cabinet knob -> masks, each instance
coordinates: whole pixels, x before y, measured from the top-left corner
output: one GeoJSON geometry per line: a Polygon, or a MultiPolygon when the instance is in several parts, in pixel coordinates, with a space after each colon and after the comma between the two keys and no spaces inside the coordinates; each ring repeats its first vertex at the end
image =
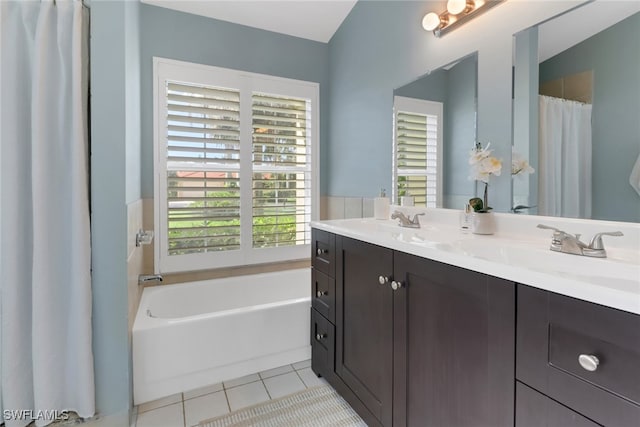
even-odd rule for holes
{"type": "Polygon", "coordinates": [[[380,275],[382,276],[379,276],[379,283],[382,285],[389,283],[389,277],[380,275]]]}
{"type": "Polygon", "coordinates": [[[325,292],[321,291],[317,291],[316,295],[317,295],[318,299],[319,298],[323,296],[328,295],[328,292],[324,291],[325,292]]]}
{"type": "Polygon", "coordinates": [[[327,253],[329,251],[325,249],[318,248],[317,251],[317,255],[322,255],[327,253]]]}
{"type": "Polygon", "coordinates": [[[588,371],[592,372],[596,371],[599,365],[599,360],[595,355],[591,355],[581,354],[578,358],[579,363],[581,367],[588,371]]]}
{"type": "Polygon", "coordinates": [[[318,333],[320,334],[316,334],[316,340],[319,341],[320,341],[327,336],[326,334],[322,334],[318,333]]]}
{"type": "Polygon", "coordinates": [[[405,286],[404,285],[402,282],[398,281],[392,281],[391,284],[392,289],[395,291],[405,286]]]}

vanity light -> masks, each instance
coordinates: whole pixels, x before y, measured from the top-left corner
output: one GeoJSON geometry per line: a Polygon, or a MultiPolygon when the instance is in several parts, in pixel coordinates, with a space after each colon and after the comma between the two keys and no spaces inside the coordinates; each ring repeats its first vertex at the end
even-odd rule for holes
{"type": "Polygon", "coordinates": [[[422,23],[423,28],[427,31],[433,31],[437,28],[441,26],[446,25],[446,21],[443,22],[440,16],[434,12],[430,12],[424,16],[422,23]]]}
{"type": "Polygon", "coordinates": [[[467,13],[471,11],[475,8],[475,2],[472,0],[448,0],[447,5],[447,10],[449,14],[453,15],[457,15],[463,12],[467,13]]]}
{"type": "Polygon", "coordinates": [[[499,4],[506,0],[448,0],[447,5],[447,10],[439,14],[432,12],[425,15],[422,22],[423,28],[428,31],[433,31],[435,36],[440,37],[450,31],[461,25],[465,22],[499,4]]]}

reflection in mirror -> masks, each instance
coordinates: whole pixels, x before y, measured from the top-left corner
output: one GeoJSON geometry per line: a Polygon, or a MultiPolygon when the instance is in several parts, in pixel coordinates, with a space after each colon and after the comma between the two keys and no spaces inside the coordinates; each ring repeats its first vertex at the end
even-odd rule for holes
{"type": "Polygon", "coordinates": [[[514,58],[513,150],[512,167],[514,212],[554,216],[640,222],[640,195],[632,187],[634,163],[640,162],[640,52],[637,45],[640,35],[640,2],[591,2],[553,19],[514,35],[514,58]],[[533,173],[516,172],[529,164],[533,173]]]}
{"type": "Polygon", "coordinates": [[[394,90],[393,195],[394,202],[400,204],[413,202],[416,206],[453,208],[462,208],[474,194],[475,186],[469,179],[468,155],[476,140],[477,92],[477,52],[432,71],[412,82],[394,90]]]}

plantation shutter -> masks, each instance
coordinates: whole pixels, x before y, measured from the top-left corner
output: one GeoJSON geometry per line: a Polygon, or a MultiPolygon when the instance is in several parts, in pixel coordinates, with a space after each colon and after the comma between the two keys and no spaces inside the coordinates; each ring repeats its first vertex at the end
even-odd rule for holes
{"type": "Polygon", "coordinates": [[[401,196],[412,196],[416,206],[435,207],[441,207],[441,175],[442,113],[443,107],[441,103],[416,99],[400,97],[394,97],[395,118],[394,163],[394,200],[399,204],[401,196]]]}
{"type": "Polygon", "coordinates": [[[308,259],[311,238],[310,221],[318,216],[314,209],[318,201],[317,163],[319,110],[319,84],[161,58],[154,58],[154,181],[155,227],[154,264],[156,273],[188,271],[308,259]]]}
{"type": "Polygon", "coordinates": [[[252,204],[253,248],[261,248],[298,245],[310,243],[310,230],[312,190],[311,185],[310,101],[303,99],[271,95],[253,92],[252,97],[252,124],[253,128],[252,147],[252,166],[253,170],[252,189],[252,204]]]}
{"type": "Polygon", "coordinates": [[[400,111],[397,117],[397,154],[398,196],[409,195],[414,197],[416,206],[436,207],[437,167],[437,132],[438,120],[437,116],[420,114],[400,111]]]}
{"type": "Polygon", "coordinates": [[[178,255],[216,251],[236,250],[240,248],[240,96],[238,89],[221,88],[168,81],[166,87],[167,113],[167,167],[168,255],[178,255]]]}

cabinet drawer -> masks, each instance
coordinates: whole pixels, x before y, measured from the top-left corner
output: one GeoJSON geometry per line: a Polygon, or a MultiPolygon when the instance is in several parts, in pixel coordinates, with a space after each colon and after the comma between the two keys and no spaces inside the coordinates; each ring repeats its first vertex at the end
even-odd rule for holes
{"type": "Polygon", "coordinates": [[[516,427],[597,427],[599,425],[542,394],[526,386],[519,382],[516,382],[516,427]]]}
{"type": "Polygon", "coordinates": [[[316,229],[312,229],[312,264],[315,269],[331,277],[335,277],[335,235],[331,233],[316,229]]]}
{"type": "Polygon", "coordinates": [[[640,419],[640,316],[525,286],[518,287],[517,379],[597,422],[606,425],[636,425],[640,419]]]}
{"type": "Polygon", "coordinates": [[[318,375],[327,378],[334,372],[335,338],[335,328],[333,324],[312,308],[311,311],[311,334],[312,356],[312,370],[318,375]]]}
{"type": "Polygon", "coordinates": [[[319,313],[333,323],[335,322],[335,280],[327,275],[313,268],[312,271],[312,307],[316,309],[319,313]]]}

